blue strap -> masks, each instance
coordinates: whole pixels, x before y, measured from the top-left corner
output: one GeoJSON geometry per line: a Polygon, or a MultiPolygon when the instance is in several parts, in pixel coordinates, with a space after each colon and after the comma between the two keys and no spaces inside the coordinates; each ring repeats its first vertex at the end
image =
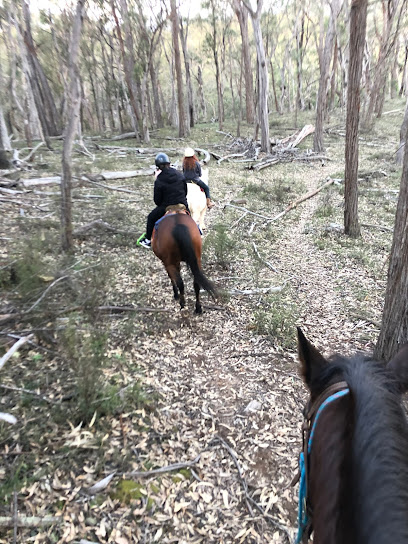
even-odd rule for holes
{"type": "MultiPolygon", "coordinates": [[[[299,458],[300,481],[299,486],[298,513],[298,531],[295,544],[300,544],[305,530],[306,530],[309,521],[308,518],[306,505],[307,491],[307,478],[305,466],[304,452],[301,452],[299,458]]],[[[333,401],[346,395],[350,392],[349,388],[344,388],[346,389],[337,392],[327,398],[320,406],[316,414],[309,437],[307,451],[309,456],[310,455],[314,434],[318,420],[325,407],[333,401]]]]}
{"type": "Polygon", "coordinates": [[[350,390],[347,388],[342,390],[335,393],[327,398],[320,406],[316,414],[312,428],[309,436],[308,447],[308,454],[310,454],[315,430],[318,420],[325,407],[332,402],[348,394],[350,390]]]}
{"type": "Polygon", "coordinates": [[[303,534],[306,528],[308,523],[308,519],[306,507],[306,475],[304,459],[304,452],[301,452],[299,458],[300,480],[299,486],[298,513],[298,531],[296,540],[296,544],[300,544],[302,540],[303,534]]]}
{"type": "MultiPolygon", "coordinates": [[[[165,214],[159,219],[155,222],[154,226],[155,230],[157,230],[159,223],[168,215],[170,214],[165,214]]],[[[203,234],[199,225],[197,224],[198,229],[201,235],[203,234]]]]}

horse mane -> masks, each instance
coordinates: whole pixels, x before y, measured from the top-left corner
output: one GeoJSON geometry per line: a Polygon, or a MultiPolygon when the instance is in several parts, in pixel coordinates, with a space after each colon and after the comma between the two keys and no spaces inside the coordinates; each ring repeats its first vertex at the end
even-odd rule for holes
{"type": "Polygon", "coordinates": [[[333,381],[334,376],[346,381],[350,387],[353,419],[350,423],[353,427],[349,497],[353,515],[358,533],[356,542],[383,544],[393,542],[408,542],[408,430],[406,418],[398,391],[398,385],[389,372],[381,364],[361,356],[357,356],[349,359],[335,355],[318,380],[333,381]]]}

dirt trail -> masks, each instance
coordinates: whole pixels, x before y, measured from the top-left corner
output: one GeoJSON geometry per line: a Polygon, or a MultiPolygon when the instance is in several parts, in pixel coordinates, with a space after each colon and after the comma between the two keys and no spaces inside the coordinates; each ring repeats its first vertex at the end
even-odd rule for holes
{"type": "MultiPolygon", "coordinates": [[[[301,445],[301,411],[307,394],[298,374],[298,364],[295,352],[281,349],[269,336],[253,335],[253,309],[264,307],[262,297],[235,296],[215,310],[209,305],[201,318],[192,314],[193,295],[192,286],[188,285],[188,308],[180,312],[173,302],[169,302],[171,290],[164,273],[155,276],[154,292],[174,308],[166,324],[150,343],[141,346],[150,381],[159,392],[163,400],[159,408],[160,426],[177,428],[177,448],[172,451],[172,462],[194,458],[199,452],[204,452],[197,469],[202,484],[211,486],[211,516],[204,510],[205,542],[229,542],[235,539],[242,542],[286,542],[287,535],[276,523],[286,527],[292,538],[296,527],[297,489],[288,487],[297,467],[297,458],[301,445]],[[250,494],[267,515],[262,514],[247,503],[243,489],[246,484],[250,494]],[[226,444],[234,449],[235,462],[226,444]],[[225,443],[216,442],[219,436],[225,443]],[[214,533],[212,522],[218,527],[214,533]]],[[[316,197],[304,202],[290,214],[296,214],[296,219],[286,216],[280,220],[278,250],[274,252],[267,238],[259,249],[271,259],[279,274],[262,271],[276,285],[290,284],[296,291],[299,323],[320,349],[329,354],[336,350],[344,352],[343,343],[346,338],[351,350],[367,347],[354,338],[355,323],[349,321],[345,312],[344,291],[350,272],[339,268],[337,260],[319,249],[308,226],[319,203],[316,197]]],[[[184,536],[186,542],[195,542],[201,533],[195,524],[182,517],[180,522],[190,536],[184,536]]],[[[217,210],[208,216],[209,230],[222,212],[217,210]]],[[[306,192],[316,187],[316,180],[305,176],[306,192]]],[[[150,255],[152,271],[161,265],[150,255]]],[[[243,275],[252,277],[249,268],[243,275]]],[[[200,504],[193,506],[200,513],[200,504]]],[[[271,309],[279,313],[280,307],[271,309]]]]}
{"type": "MultiPolygon", "coordinates": [[[[237,297],[228,301],[223,310],[206,310],[202,317],[195,317],[191,311],[193,296],[190,284],[188,290],[188,308],[180,312],[176,307],[166,326],[153,341],[140,347],[146,354],[149,378],[162,396],[163,402],[160,407],[160,424],[166,427],[176,424],[180,458],[191,459],[210,446],[207,462],[199,462],[200,480],[211,483],[220,542],[228,542],[237,535],[229,524],[250,530],[244,542],[285,541],[285,534],[259,513],[250,516],[246,505],[237,468],[226,448],[213,440],[220,435],[234,450],[243,472],[243,477],[256,501],[293,534],[296,523],[296,491],[288,487],[296,470],[300,439],[301,410],[305,397],[305,391],[297,372],[295,353],[284,353],[269,338],[253,335],[248,297],[237,297]],[[225,494],[232,499],[233,510],[225,494]]],[[[309,240],[303,231],[317,204],[312,198],[301,205],[299,222],[280,241],[279,277],[282,284],[288,278],[297,285],[300,306],[308,308],[311,319],[305,314],[301,319],[302,324],[311,326],[321,345],[330,334],[327,328],[327,321],[336,326],[341,302],[336,294],[333,267],[319,261],[319,251],[309,240]]],[[[171,290],[164,272],[153,289],[169,299],[171,290]]],[[[216,219],[214,214],[209,216],[209,225],[216,219]]],[[[210,530],[205,541],[213,541],[210,530]]],[[[153,268],[160,265],[154,260],[150,263],[153,268]]]]}

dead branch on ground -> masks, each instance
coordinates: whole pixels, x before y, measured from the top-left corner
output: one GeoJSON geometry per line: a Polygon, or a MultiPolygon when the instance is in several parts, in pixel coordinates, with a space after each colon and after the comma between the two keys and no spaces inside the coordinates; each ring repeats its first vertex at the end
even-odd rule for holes
{"type": "Polygon", "coordinates": [[[30,341],[33,336],[31,333],[30,335],[29,335],[25,337],[21,337],[6,353],[0,360],[0,370],[2,369],[5,364],[21,346],[30,341]]]}
{"type": "Polygon", "coordinates": [[[18,516],[0,517],[0,527],[5,528],[11,528],[15,527],[22,528],[27,528],[44,527],[63,522],[63,516],[58,517],[48,516],[41,517],[33,516],[20,516],[16,515],[18,516]]]}

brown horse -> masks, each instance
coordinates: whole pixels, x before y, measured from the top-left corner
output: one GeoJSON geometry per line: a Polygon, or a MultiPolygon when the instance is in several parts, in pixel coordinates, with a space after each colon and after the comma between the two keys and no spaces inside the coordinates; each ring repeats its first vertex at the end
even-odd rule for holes
{"type": "Polygon", "coordinates": [[[350,358],[334,356],[326,360],[298,329],[298,347],[302,374],[310,393],[310,398],[304,412],[305,420],[303,430],[304,447],[300,459],[301,477],[299,495],[299,530],[296,542],[307,542],[312,530],[314,544],[371,544],[408,543],[408,425],[401,403],[400,392],[408,389],[403,376],[407,376],[408,362],[408,349],[403,349],[386,367],[366,357],[358,356],[350,358]]]}
{"type": "Polygon", "coordinates": [[[202,307],[200,301],[200,287],[207,291],[211,296],[216,297],[216,291],[213,285],[204,275],[201,268],[201,262],[202,244],[201,235],[197,225],[190,215],[183,213],[171,213],[166,215],[156,223],[152,241],[152,249],[156,255],[163,263],[172,283],[175,299],[179,300],[181,308],[185,307],[184,285],[180,271],[180,263],[183,261],[187,263],[194,277],[194,287],[196,298],[195,311],[198,315],[202,313],[202,307]]]}

